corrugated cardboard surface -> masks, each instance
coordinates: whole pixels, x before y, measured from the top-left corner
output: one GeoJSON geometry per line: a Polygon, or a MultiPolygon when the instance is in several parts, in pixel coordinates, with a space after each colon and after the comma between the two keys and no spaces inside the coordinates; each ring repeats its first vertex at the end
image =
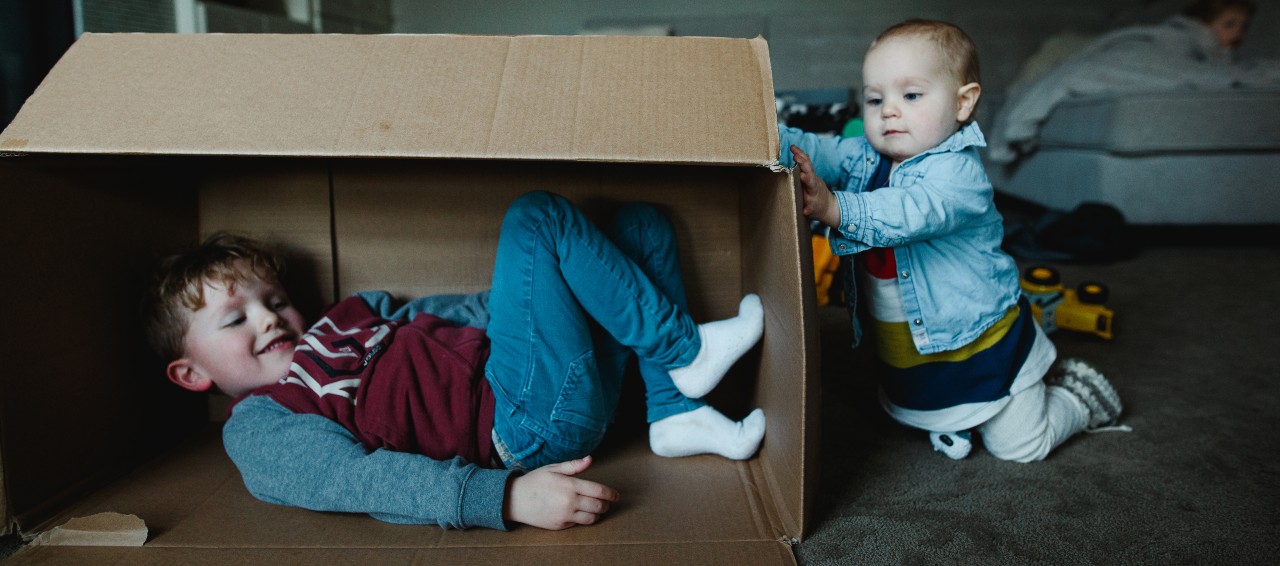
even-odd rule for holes
{"type": "Polygon", "coordinates": [[[219,35],[85,34],[64,56],[0,138],[0,149],[25,151],[195,154],[450,157],[701,163],[766,164],[777,160],[776,120],[766,47],[762,39],[547,36],[525,37],[480,37],[388,35],[219,35]]]}
{"type": "MultiPolygon", "coordinates": [[[[406,283],[397,293],[413,297],[425,283],[427,292],[458,291],[430,283],[463,274],[458,285],[482,286],[492,269],[492,240],[506,204],[530,187],[560,187],[590,212],[606,211],[611,203],[640,199],[659,203],[676,224],[685,266],[704,274],[690,284],[691,297],[707,297],[698,310],[731,312],[741,292],[758,292],[765,296],[767,328],[761,352],[745,359],[758,373],[734,372],[721,389],[738,393],[714,398],[741,412],[745,404],[763,406],[771,420],[762,454],[744,463],[709,457],[662,459],[649,454],[641,426],[620,424],[587,477],[619,488],[627,499],[599,525],[555,533],[526,528],[507,534],[484,530],[455,531],[384,524],[361,515],[325,514],[261,503],[250,496],[214,436],[207,438],[94,496],[61,516],[83,516],[108,511],[141,516],[152,534],[145,547],[202,549],[223,548],[245,560],[274,560],[278,548],[325,548],[342,557],[355,548],[376,548],[390,560],[427,560],[450,548],[524,558],[523,547],[537,547],[550,561],[583,549],[624,559],[677,552],[713,563],[776,563],[779,555],[791,560],[785,541],[803,533],[805,486],[807,374],[803,297],[799,264],[795,194],[785,178],[761,168],[714,168],[715,176],[697,168],[593,164],[524,166],[489,164],[494,188],[481,192],[458,191],[459,164],[431,162],[334,163],[332,208],[317,205],[316,179],[328,176],[302,170],[293,160],[256,161],[241,171],[223,159],[200,169],[201,232],[230,228],[268,235],[290,248],[321,250],[326,239],[315,225],[333,225],[335,261],[340,266],[337,286],[343,294],[381,282],[406,283]],[[749,561],[731,551],[732,562],[721,562],[709,549],[764,542],[774,551],[754,550],[749,561]],[[415,549],[404,555],[385,549],[415,549]],[[221,217],[217,211],[246,211],[221,217]]],[[[103,549],[82,555],[88,562],[134,559],[133,550],[103,549]]],[[[32,548],[22,559],[79,560],[52,550],[32,548]]]]}
{"type": "Polygon", "coordinates": [[[767,339],[763,345],[759,373],[761,377],[753,390],[755,403],[786,419],[779,427],[771,419],[767,438],[759,459],[763,474],[781,505],[776,506],[779,524],[797,540],[804,533],[817,488],[818,470],[816,465],[820,400],[819,352],[811,248],[796,242],[797,235],[808,239],[808,225],[800,215],[798,177],[760,176],[750,181],[739,210],[739,221],[743,227],[742,250],[744,265],[741,276],[745,290],[759,290],[763,297],[773,297],[765,302],[767,339]]]}
{"type": "Polygon", "coordinates": [[[167,247],[194,239],[195,228],[188,220],[194,211],[194,195],[182,181],[178,167],[151,167],[143,171],[114,165],[99,159],[65,159],[52,162],[34,158],[0,160],[4,205],[0,207],[0,239],[5,245],[6,275],[0,278],[0,311],[5,313],[0,335],[6,361],[0,376],[0,425],[6,509],[18,521],[51,512],[134,465],[200,424],[199,399],[177,393],[155,373],[141,375],[150,360],[137,317],[148,264],[167,247]]]}
{"type": "Polygon", "coordinates": [[[761,510],[761,489],[751,481],[753,462],[731,463],[709,456],[674,459],[653,458],[642,439],[604,448],[585,477],[622,490],[625,499],[599,525],[556,532],[524,527],[506,533],[484,529],[447,531],[431,526],[394,525],[356,514],[321,513],[259,502],[247,492],[213,429],[161,462],[141,470],[72,509],[71,516],[83,516],[108,511],[137,515],[145,520],[151,536],[141,554],[126,548],[97,549],[80,561],[77,552],[30,548],[11,559],[16,563],[39,563],[39,556],[56,556],[58,563],[110,563],[169,556],[199,557],[203,554],[165,553],[164,549],[202,549],[204,554],[227,562],[239,557],[268,559],[282,549],[311,549],[317,557],[341,558],[363,551],[395,563],[431,563],[431,558],[447,556],[466,564],[480,556],[500,556],[512,560],[560,560],[574,563],[575,554],[584,563],[615,563],[612,559],[601,562],[590,557],[614,557],[635,563],[678,552],[682,563],[697,555],[699,563],[744,564],[789,562],[790,549],[772,536],[761,510]],[[745,545],[754,549],[750,554],[711,552],[745,545]]]}
{"type": "Polygon", "coordinates": [[[764,41],[681,38],[576,38],[90,35],[76,44],[0,138],[0,148],[23,156],[0,158],[0,185],[15,204],[4,213],[6,242],[16,242],[15,268],[33,276],[2,294],[16,317],[4,344],[39,344],[30,351],[6,351],[7,358],[30,357],[0,378],[5,508],[27,531],[52,526],[40,519],[114,512],[139,515],[152,533],[144,549],[27,549],[17,560],[100,563],[357,560],[363,551],[395,563],[490,561],[618,563],[681,560],[715,563],[793,563],[786,541],[802,536],[814,488],[818,360],[808,240],[791,177],[765,168],[778,154],[764,41]],[[756,405],[768,413],[768,433],[759,455],[743,463],[711,457],[665,459],[649,454],[641,425],[612,434],[588,477],[612,484],[628,498],[601,525],[554,533],[525,528],[509,533],[390,525],[359,515],[324,514],[266,504],[249,497],[215,437],[199,438],[72,508],[68,502],[186,432],[165,425],[177,412],[122,385],[162,373],[139,349],[137,324],[127,321],[146,266],[140,261],[219,229],[243,231],[278,242],[303,266],[302,300],[322,304],[360,289],[384,288],[404,296],[486,288],[502,211],[518,194],[535,188],[565,193],[596,218],[623,201],[656,201],[676,224],[693,314],[700,320],[729,315],[743,292],[760,292],[766,306],[766,337],[713,394],[712,402],[737,418],[756,405]],[[391,155],[437,159],[367,159],[391,155]]]}
{"type": "Polygon", "coordinates": [[[714,168],[499,162],[383,161],[343,161],[334,170],[335,236],[340,243],[336,252],[340,294],[377,288],[410,297],[430,294],[470,292],[488,288],[493,270],[501,218],[508,204],[527,191],[549,190],[573,199],[598,220],[605,220],[611,209],[635,199],[661,205],[675,224],[682,254],[681,266],[696,318],[733,316],[741,296],[741,248],[739,172],[719,167],[714,168]]]}

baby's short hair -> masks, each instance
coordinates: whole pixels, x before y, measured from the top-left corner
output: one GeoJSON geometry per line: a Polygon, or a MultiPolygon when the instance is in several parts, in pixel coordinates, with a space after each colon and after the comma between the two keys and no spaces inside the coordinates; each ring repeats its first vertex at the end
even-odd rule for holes
{"type": "Polygon", "coordinates": [[[948,69],[962,85],[980,82],[979,63],[976,47],[970,37],[959,27],[950,23],[936,20],[910,19],[890,27],[880,33],[870,46],[869,51],[882,41],[893,37],[910,36],[924,37],[934,42],[938,48],[948,69]]]}
{"type": "Polygon", "coordinates": [[[273,282],[279,282],[284,272],[284,261],[274,249],[254,239],[226,232],[217,232],[206,238],[200,245],[187,251],[166,257],[159,262],[145,306],[145,321],[147,338],[152,348],[166,361],[180,359],[184,353],[183,343],[189,322],[189,314],[204,306],[204,284],[219,283],[232,290],[238,282],[254,277],[273,282]],[[247,273],[235,264],[241,260],[248,269],[247,273]]]}

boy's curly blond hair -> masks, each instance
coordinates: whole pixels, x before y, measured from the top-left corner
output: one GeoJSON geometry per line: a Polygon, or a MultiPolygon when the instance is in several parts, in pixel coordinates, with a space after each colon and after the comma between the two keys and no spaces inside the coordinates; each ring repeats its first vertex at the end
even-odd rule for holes
{"type": "Polygon", "coordinates": [[[206,283],[220,284],[233,292],[237,283],[253,276],[269,282],[279,282],[283,276],[284,262],[276,250],[254,239],[227,232],[216,232],[208,237],[198,246],[188,251],[166,257],[159,262],[145,306],[145,322],[147,338],[152,348],[166,361],[176,360],[184,355],[184,340],[191,313],[204,306],[204,287],[206,283]],[[241,259],[248,272],[236,264],[241,259]]]}

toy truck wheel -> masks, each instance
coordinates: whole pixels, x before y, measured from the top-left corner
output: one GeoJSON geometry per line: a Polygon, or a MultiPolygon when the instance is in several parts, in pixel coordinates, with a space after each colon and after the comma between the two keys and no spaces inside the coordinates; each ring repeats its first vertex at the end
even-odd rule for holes
{"type": "Polygon", "coordinates": [[[1104,304],[1109,299],[1109,289],[1105,284],[1094,281],[1086,281],[1079,284],[1077,291],[1078,300],[1083,304],[1098,305],[1104,304]]]}
{"type": "Polygon", "coordinates": [[[1024,270],[1024,279],[1030,283],[1041,286],[1051,286],[1058,285],[1061,281],[1060,273],[1055,269],[1051,267],[1043,265],[1031,265],[1024,270]]]}

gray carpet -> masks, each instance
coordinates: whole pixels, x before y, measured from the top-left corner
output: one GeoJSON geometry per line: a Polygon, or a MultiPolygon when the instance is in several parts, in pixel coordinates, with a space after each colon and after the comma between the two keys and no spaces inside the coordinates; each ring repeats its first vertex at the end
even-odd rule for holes
{"type": "Polygon", "coordinates": [[[875,383],[867,373],[869,348],[850,351],[846,316],[840,307],[822,307],[823,379],[821,474],[817,506],[807,538],[794,549],[800,564],[1280,564],[1280,441],[1280,339],[1276,321],[1280,311],[1280,249],[1263,247],[1148,247],[1135,258],[1106,265],[1058,265],[1068,287],[1088,278],[1109,284],[1116,336],[1111,342],[1061,330],[1050,335],[1061,356],[1085,357],[1111,379],[1126,405],[1123,421],[1134,430],[1074,436],[1041,463],[1021,464],[997,461],[977,445],[967,460],[953,461],[933,451],[925,434],[890,422],[875,402],[875,383]]]}

